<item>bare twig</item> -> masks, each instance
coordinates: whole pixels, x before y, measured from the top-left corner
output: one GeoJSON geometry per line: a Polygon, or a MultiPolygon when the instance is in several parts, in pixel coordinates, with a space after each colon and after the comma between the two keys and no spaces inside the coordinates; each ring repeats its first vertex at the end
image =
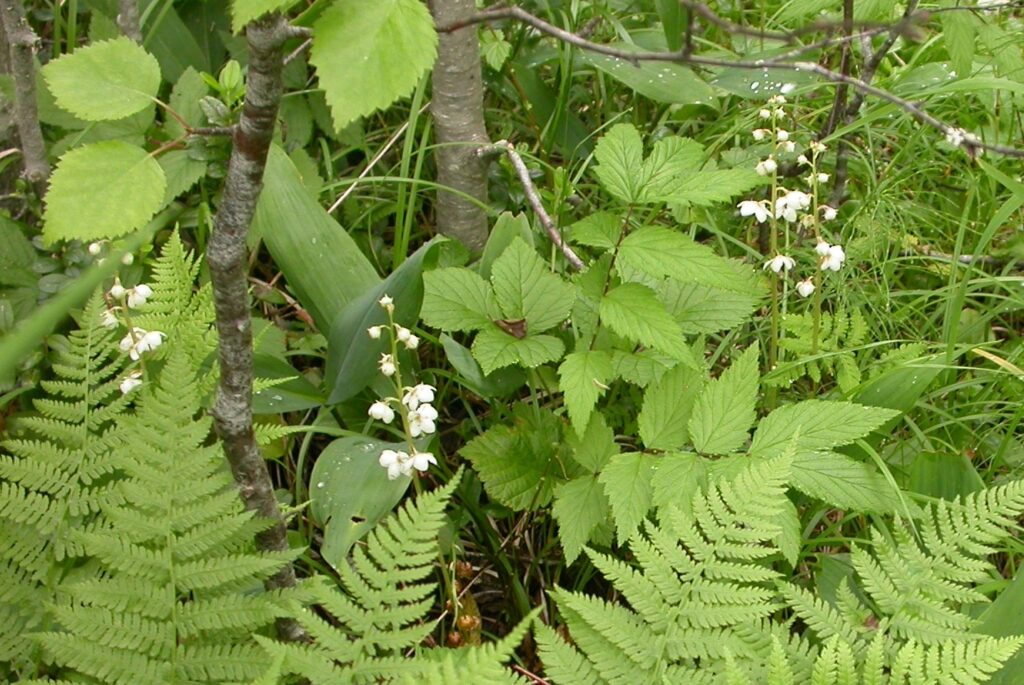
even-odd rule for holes
{"type": "Polygon", "coordinates": [[[26,21],[21,0],[0,0],[0,18],[9,48],[10,65],[15,87],[15,101],[14,116],[20,139],[25,178],[32,184],[37,194],[41,197],[45,194],[50,170],[40,126],[36,102],[34,52],[39,39],[26,21]]]}
{"type": "MultiPolygon", "coordinates": [[[[819,140],[828,137],[835,129],[838,123],[845,114],[847,100],[848,84],[842,83],[835,89],[833,105],[825,124],[818,136],[819,140]]],[[[853,0],[844,0],[844,32],[847,37],[852,36],[853,22],[853,0]]],[[[851,51],[849,43],[843,43],[840,61],[840,73],[844,75],[850,75],[851,51]]]]}
{"type": "Polygon", "coordinates": [[[129,38],[137,43],[142,43],[142,38],[138,0],[119,0],[118,6],[119,12],[117,16],[117,24],[122,34],[129,38]]]}
{"type": "Polygon", "coordinates": [[[569,245],[565,243],[559,230],[550,216],[545,209],[525,163],[512,144],[507,141],[498,141],[493,145],[481,149],[485,154],[491,150],[499,150],[507,155],[514,168],[526,194],[529,203],[541,222],[553,244],[560,250],[570,264],[577,270],[582,270],[585,266],[584,262],[578,257],[569,245]]]}
{"type": "Polygon", "coordinates": [[[312,38],[308,38],[284,58],[284,63],[286,66],[296,59],[312,45],[312,38]]]}

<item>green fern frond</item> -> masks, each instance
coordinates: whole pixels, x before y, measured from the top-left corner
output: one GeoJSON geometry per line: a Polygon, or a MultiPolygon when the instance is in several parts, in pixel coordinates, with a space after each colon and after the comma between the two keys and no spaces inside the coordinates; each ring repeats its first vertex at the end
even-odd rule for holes
{"type": "Polygon", "coordinates": [[[103,566],[104,575],[63,586],[68,601],[51,607],[59,628],[36,636],[55,661],[104,683],[143,685],[147,683],[243,681],[257,676],[266,665],[266,654],[251,636],[290,612],[296,597],[287,592],[263,593],[259,582],[274,573],[296,553],[260,554],[251,551],[252,532],[265,528],[244,511],[224,462],[220,445],[209,440],[210,419],[195,419],[201,402],[193,361],[172,342],[163,372],[139,392],[134,415],[123,417],[110,458],[123,476],[115,485],[121,499],[102,505],[108,526],[72,533],[76,541],[103,566]]]}

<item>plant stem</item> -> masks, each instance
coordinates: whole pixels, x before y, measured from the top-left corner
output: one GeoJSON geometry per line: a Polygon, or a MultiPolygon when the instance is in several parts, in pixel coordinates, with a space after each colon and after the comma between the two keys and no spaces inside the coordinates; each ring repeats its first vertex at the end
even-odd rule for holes
{"type": "Polygon", "coordinates": [[[40,126],[36,103],[34,54],[38,38],[27,22],[20,0],[0,0],[0,17],[8,46],[11,72],[15,86],[15,108],[14,115],[21,143],[25,177],[31,184],[39,197],[45,195],[50,170],[40,126]]]}
{"type": "MultiPolygon", "coordinates": [[[[246,29],[249,57],[247,87],[242,114],[235,130],[224,190],[206,253],[214,294],[220,373],[218,394],[212,411],[216,428],[246,508],[275,523],[255,537],[259,550],[284,551],[289,549],[284,519],[278,506],[269,472],[255,439],[252,412],[253,378],[253,344],[247,276],[246,237],[259,198],[266,161],[273,134],[282,93],[282,47],[287,35],[287,23],[279,14],[272,14],[250,23],[246,29]]],[[[289,562],[264,583],[268,589],[291,587],[296,584],[294,569],[289,562]]],[[[295,621],[278,621],[278,634],[284,640],[301,640],[304,633],[295,621]]]]}

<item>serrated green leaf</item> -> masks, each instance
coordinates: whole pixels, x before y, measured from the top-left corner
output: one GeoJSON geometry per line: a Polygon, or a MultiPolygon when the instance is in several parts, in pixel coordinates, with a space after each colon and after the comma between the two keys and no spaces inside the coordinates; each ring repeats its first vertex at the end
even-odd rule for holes
{"type": "Polygon", "coordinates": [[[681,177],[669,193],[649,199],[672,203],[704,206],[731,200],[737,196],[765,183],[765,178],[758,175],[753,169],[737,168],[731,169],[701,170],[681,177]]]}
{"type": "Polygon", "coordinates": [[[503,33],[499,30],[497,31],[485,31],[480,34],[480,52],[488,66],[495,71],[500,71],[511,51],[512,46],[504,37],[503,33]]]}
{"type": "Polygon", "coordinates": [[[575,291],[571,284],[565,282],[558,276],[550,272],[533,248],[517,237],[493,264],[491,277],[495,298],[505,318],[511,320],[525,319],[528,334],[540,333],[562,323],[570,314],[575,296],[575,291]]]}
{"type": "Polygon", "coordinates": [[[658,350],[694,366],[693,353],[686,344],[679,324],[671,317],[650,288],[637,283],[624,283],[613,289],[600,302],[600,320],[617,334],[629,340],[658,350]]]}
{"type": "Polygon", "coordinates": [[[799,454],[793,461],[790,482],[798,490],[836,507],[863,512],[896,514],[905,510],[896,492],[883,475],[872,466],[833,452],[799,454]]]}
{"type": "MultiPolygon", "coordinates": [[[[761,290],[752,285],[749,289],[740,290],[744,282],[742,278],[737,277],[735,282],[736,288],[727,290],[719,287],[711,287],[697,283],[682,283],[667,278],[658,288],[659,298],[665,305],[686,334],[699,334],[712,333],[733,328],[748,320],[753,311],[761,303],[761,290]]],[[[753,270],[747,269],[752,275],[753,270]]]]}
{"type": "Polygon", "coordinates": [[[187,150],[169,150],[161,155],[158,162],[165,176],[166,186],[163,205],[168,204],[180,195],[191,189],[206,173],[206,163],[192,158],[187,150]]]}
{"type": "Polygon", "coordinates": [[[493,263],[508,247],[517,237],[532,246],[533,233],[528,216],[522,213],[514,214],[506,211],[499,215],[490,231],[476,270],[484,279],[490,279],[493,263]]]}
{"type": "Polygon", "coordinates": [[[46,201],[43,235],[49,244],[62,240],[79,239],[85,241],[118,237],[144,226],[163,205],[166,181],[160,164],[143,149],[118,141],[107,141],[73,149],[62,157],[52,175],[46,201]]]}
{"type": "Polygon", "coordinates": [[[421,316],[428,325],[448,331],[473,330],[490,326],[494,320],[501,318],[490,285],[477,274],[465,268],[441,268],[426,273],[423,278],[425,290],[421,316]]]}
{"type": "Polygon", "coordinates": [[[764,456],[774,456],[778,453],[793,449],[797,455],[803,452],[818,451],[849,444],[866,436],[901,413],[895,410],[861,405],[849,402],[816,400],[809,400],[778,408],[760,421],[754,435],[749,453],[764,456]]]}
{"type": "Polygon", "coordinates": [[[566,435],[567,444],[572,451],[572,459],[590,473],[596,473],[601,470],[611,457],[619,453],[619,449],[615,441],[614,431],[608,426],[602,414],[598,412],[593,414],[585,432],[581,438],[572,432],[566,435]]]}
{"type": "Polygon", "coordinates": [[[726,454],[740,448],[747,439],[747,432],[756,417],[755,408],[759,383],[758,364],[759,347],[756,343],[751,346],[718,378],[710,382],[703,390],[695,406],[689,422],[689,429],[693,445],[699,451],[706,454],[726,454]]]}
{"type": "Polygon", "coordinates": [[[752,282],[751,271],[717,255],[711,248],[698,243],[679,232],[662,226],[645,226],[631,233],[622,240],[618,255],[622,263],[640,272],[657,278],[668,277],[683,282],[694,282],[727,289],[748,288],[752,282]]]}
{"type": "Polygon", "coordinates": [[[680,179],[688,172],[696,172],[703,161],[704,149],[702,145],[694,140],[673,136],[659,139],[653,146],[651,152],[642,165],[640,176],[640,191],[643,199],[663,197],[675,191],[680,179]]]}
{"type": "Polygon", "coordinates": [[[513,337],[493,325],[480,331],[472,345],[472,351],[486,376],[497,369],[517,363],[530,369],[558,359],[564,350],[564,344],[560,339],[549,335],[530,336],[520,339],[513,337]]]}
{"type": "Polygon", "coordinates": [[[285,9],[294,4],[295,0],[232,0],[232,32],[241,33],[247,23],[272,11],[285,9]]]}
{"type": "Polygon", "coordinates": [[[58,104],[79,118],[89,121],[117,120],[132,115],[151,105],[161,83],[161,72],[157,60],[137,43],[124,37],[98,42],[62,56],[43,67],[43,74],[58,104]]]}
{"type": "MultiPolygon", "coordinates": [[[[209,86],[195,69],[188,67],[181,75],[172,89],[169,102],[170,107],[187,123],[192,127],[200,126],[204,123],[203,114],[199,101],[209,93],[209,86]]],[[[165,123],[165,127],[172,138],[179,138],[184,136],[186,132],[181,123],[173,116],[168,116],[165,123]]]]}
{"type": "Polygon", "coordinates": [[[660,510],[672,506],[676,507],[683,511],[689,511],[693,496],[706,485],[708,476],[705,460],[698,455],[690,453],[667,453],[657,460],[655,470],[652,477],[652,504],[660,510]]]}
{"type": "Polygon", "coordinates": [[[637,419],[639,434],[647,449],[672,450],[681,448],[687,442],[687,426],[694,405],[704,385],[704,374],[684,365],[679,365],[665,374],[660,380],[646,390],[643,405],[637,419]]]}
{"type": "Polygon", "coordinates": [[[644,350],[637,353],[614,350],[612,356],[614,375],[641,387],[645,387],[661,378],[665,373],[676,365],[676,360],[651,350],[644,350]]]}
{"type": "Polygon", "coordinates": [[[555,488],[552,514],[559,525],[559,537],[565,556],[565,563],[570,564],[576,559],[589,539],[595,528],[605,521],[609,507],[609,503],[601,485],[593,475],[587,475],[559,485],[555,488]]]}
{"type": "Polygon", "coordinates": [[[949,54],[954,70],[962,77],[968,77],[972,74],[975,49],[975,28],[977,20],[975,16],[969,12],[954,12],[944,12],[941,16],[944,43],[949,54]]]}
{"type": "Polygon", "coordinates": [[[791,566],[795,566],[798,560],[802,540],[799,514],[793,502],[787,497],[779,497],[781,509],[775,519],[779,528],[780,534],[776,541],[777,546],[791,566]]]}
{"type": "Polygon", "coordinates": [[[654,472],[654,459],[648,455],[634,452],[615,455],[604,468],[599,477],[611,506],[616,528],[618,541],[623,542],[629,539],[636,531],[652,504],[652,476],[654,472]]]}
{"type": "Polygon", "coordinates": [[[596,402],[605,389],[612,376],[612,365],[610,353],[598,350],[585,350],[572,353],[566,356],[559,368],[560,386],[572,425],[578,435],[583,435],[587,428],[596,402]]]}
{"type": "Polygon", "coordinates": [[[597,165],[594,172],[602,186],[613,195],[624,202],[631,203],[639,200],[641,188],[637,182],[643,163],[643,144],[640,134],[636,128],[629,124],[616,124],[597,143],[594,154],[597,165]]]}
{"type": "Polygon", "coordinates": [[[600,211],[586,217],[570,226],[569,231],[570,240],[577,244],[609,250],[613,248],[618,241],[623,222],[620,216],[610,212],[600,211]]]}
{"type": "Polygon", "coordinates": [[[316,69],[320,85],[331,109],[336,129],[340,130],[356,119],[388,106],[395,100],[409,94],[436,59],[437,39],[433,21],[426,5],[418,0],[378,0],[374,2],[336,2],[326,9],[314,25],[314,39],[309,61],[316,69]]]}

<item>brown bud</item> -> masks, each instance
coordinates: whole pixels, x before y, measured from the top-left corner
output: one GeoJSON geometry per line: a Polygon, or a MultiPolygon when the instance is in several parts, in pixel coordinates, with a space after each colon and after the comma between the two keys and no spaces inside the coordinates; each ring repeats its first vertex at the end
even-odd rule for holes
{"type": "Polygon", "coordinates": [[[455,574],[457,578],[464,579],[471,579],[474,574],[473,568],[471,563],[466,561],[458,561],[455,565],[455,574]]]}
{"type": "Polygon", "coordinates": [[[480,628],[480,618],[469,614],[464,614],[457,619],[457,625],[460,631],[465,632],[470,632],[480,628]]]}
{"type": "Polygon", "coordinates": [[[454,648],[461,646],[462,642],[462,638],[461,634],[457,631],[450,631],[447,637],[447,646],[454,648]]]}

